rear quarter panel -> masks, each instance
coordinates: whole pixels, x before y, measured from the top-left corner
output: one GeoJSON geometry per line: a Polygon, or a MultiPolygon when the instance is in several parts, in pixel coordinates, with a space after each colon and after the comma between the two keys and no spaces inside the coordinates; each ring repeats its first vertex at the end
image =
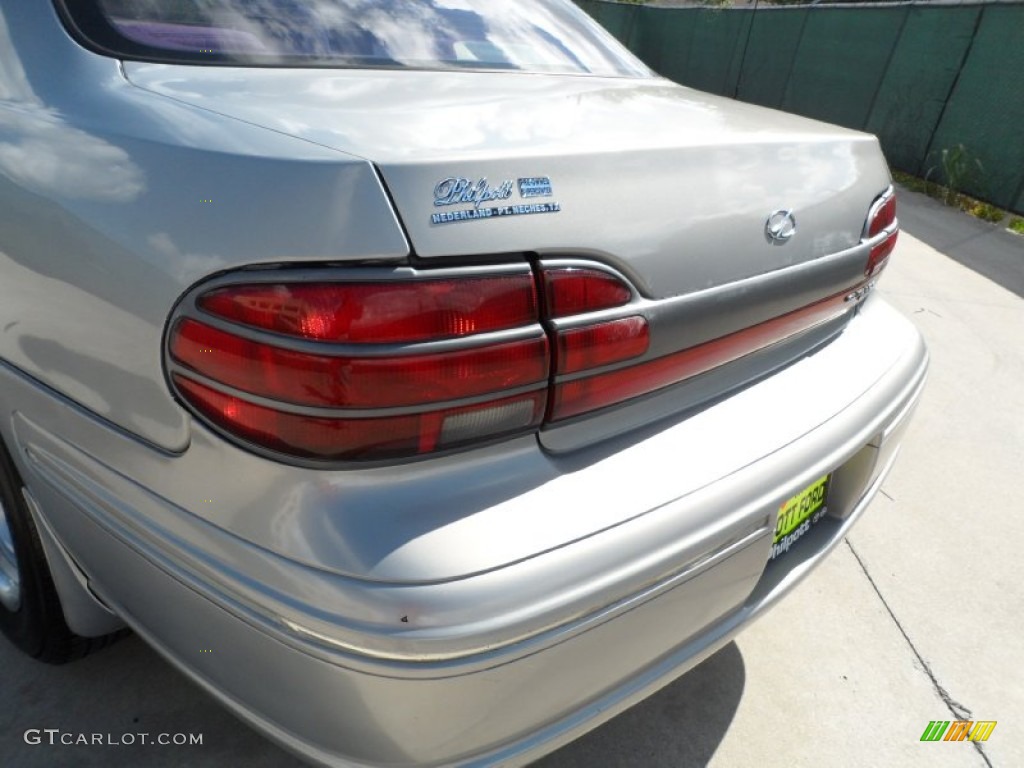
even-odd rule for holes
{"type": "Polygon", "coordinates": [[[178,298],[195,280],[238,266],[320,260],[403,261],[409,248],[371,165],[359,159],[141,91],[124,81],[118,62],[85,51],[67,36],[49,2],[16,3],[0,1],[0,360],[146,441],[169,450],[182,450],[188,442],[188,417],[172,399],[163,380],[161,342],[167,317],[178,298]]]}

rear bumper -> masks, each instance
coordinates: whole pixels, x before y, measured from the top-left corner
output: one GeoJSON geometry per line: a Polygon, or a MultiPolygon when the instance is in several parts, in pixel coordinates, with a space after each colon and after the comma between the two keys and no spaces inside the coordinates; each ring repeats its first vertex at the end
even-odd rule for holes
{"type": "MultiPolygon", "coordinates": [[[[875,297],[836,340],[809,357],[692,417],[577,465],[565,458],[562,474],[525,492],[534,504],[575,502],[578,514],[600,516],[617,502],[612,482],[629,485],[629,501],[642,509],[580,539],[462,577],[399,581],[358,579],[273,554],[177,505],[144,481],[149,460],[182,483],[181,459],[107,450],[120,436],[94,438],[81,413],[67,407],[54,422],[39,418],[42,393],[25,391],[22,412],[12,419],[21,463],[49,526],[90,579],[90,585],[113,609],[188,675],[260,729],[307,758],[328,765],[515,765],[535,758],[616,714],[708,656],[806,575],[836,545],[868,504],[891,465],[927,372],[927,352],[913,327],[875,297]],[[782,558],[766,566],[778,504],[828,472],[834,472],[827,516],[782,558]]],[[[487,531],[455,526],[460,538],[449,541],[451,559],[474,560],[457,548],[487,547],[487,531]]],[[[536,442],[528,438],[512,452],[537,453],[536,442]]],[[[413,549],[406,563],[426,556],[413,549]]]]}

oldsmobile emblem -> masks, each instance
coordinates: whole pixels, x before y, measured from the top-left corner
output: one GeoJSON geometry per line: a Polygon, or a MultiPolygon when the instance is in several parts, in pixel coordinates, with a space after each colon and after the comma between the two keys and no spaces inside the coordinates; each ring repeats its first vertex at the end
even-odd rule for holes
{"type": "Polygon", "coordinates": [[[773,212],[768,218],[765,225],[765,231],[766,239],[774,245],[784,245],[795,235],[797,226],[795,217],[792,211],[783,209],[773,212]]]}

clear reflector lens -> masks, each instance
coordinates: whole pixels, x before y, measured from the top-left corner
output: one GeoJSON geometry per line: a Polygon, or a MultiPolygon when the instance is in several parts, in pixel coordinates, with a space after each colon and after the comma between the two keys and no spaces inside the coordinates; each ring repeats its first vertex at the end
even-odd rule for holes
{"type": "MultiPolygon", "coordinates": [[[[473,410],[465,410],[453,413],[444,418],[438,443],[439,447],[446,447],[465,443],[474,439],[481,435],[504,434],[524,430],[539,423],[538,407],[540,403],[535,399],[508,401],[502,404],[489,405],[473,410]]],[[[547,400],[545,391],[542,398],[547,400]]]]}

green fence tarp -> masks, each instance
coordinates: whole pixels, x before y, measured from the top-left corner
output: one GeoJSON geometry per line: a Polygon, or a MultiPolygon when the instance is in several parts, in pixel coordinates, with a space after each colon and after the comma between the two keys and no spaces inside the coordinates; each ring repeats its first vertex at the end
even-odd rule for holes
{"type": "Polygon", "coordinates": [[[661,13],[651,16],[648,12],[640,15],[636,42],[644,49],[646,62],[659,72],[671,71],[679,74],[680,81],[705,91],[733,95],[739,74],[741,43],[749,26],[750,18],[746,15],[723,13],[714,10],[696,9],[690,14],[661,13]]]}
{"type": "Polygon", "coordinates": [[[593,2],[589,0],[581,0],[578,4],[619,40],[635,50],[635,41],[632,34],[636,29],[636,23],[641,7],[636,5],[602,2],[593,2]]]}
{"type": "Polygon", "coordinates": [[[590,0],[576,1],[659,73],[688,86],[878,134],[892,167],[943,180],[942,151],[964,145],[969,159],[981,161],[983,171],[957,180],[966,192],[1024,214],[1024,3],[965,5],[818,6],[742,8],[668,8],[590,0]]]}
{"type": "Polygon", "coordinates": [[[975,39],[932,143],[932,152],[962,143],[982,162],[984,172],[970,191],[1003,207],[1019,206],[1015,209],[1024,212],[1020,204],[1024,181],[1024,6],[1007,6],[993,5],[984,7],[975,39]]]}
{"type": "Polygon", "coordinates": [[[773,108],[782,108],[801,39],[810,13],[808,9],[800,8],[788,13],[743,14],[750,17],[750,37],[744,44],[744,52],[738,97],[743,100],[773,108]]]}
{"type": "Polygon", "coordinates": [[[889,160],[895,167],[920,175],[926,175],[934,158],[928,158],[931,141],[971,41],[981,6],[944,7],[942,15],[931,13],[925,8],[906,6],[907,19],[875,98],[875,104],[866,126],[867,130],[878,135],[884,146],[889,160]]]}
{"type": "Polygon", "coordinates": [[[784,110],[851,127],[863,128],[875,94],[882,80],[904,13],[898,6],[876,8],[837,8],[824,14],[813,8],[808,10],[782,105],[784,110]]]}

